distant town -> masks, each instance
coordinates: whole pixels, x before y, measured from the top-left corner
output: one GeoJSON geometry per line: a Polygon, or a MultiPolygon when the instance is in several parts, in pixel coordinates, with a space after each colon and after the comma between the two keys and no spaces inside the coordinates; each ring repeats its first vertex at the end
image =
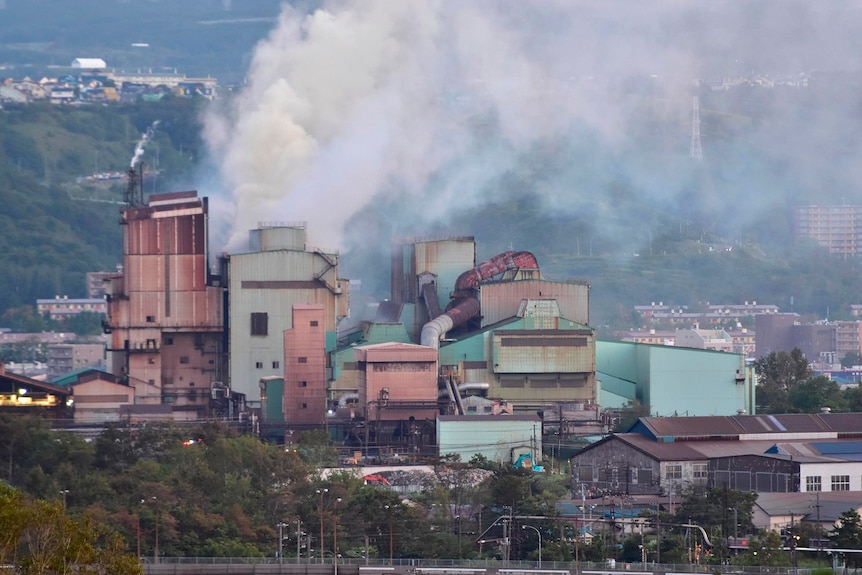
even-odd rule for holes
{"type": "Polygon", "coordinates": [[[6,78],[0,82],[0,104],[24,104],[46,100],[52,104],[113,103],[117,102],[128,103],[139,101],[157,101],[169,94],[179,97],[199,97],[212,100],[216,97],[217,78],[190,78],[178,73],[175,68],[171,71],[147,69],[124,71],[109,69],[104,60],[95,58],[80,58],[73,61],[65,73],[57,77],[44,77],[36,79],[27,77],[18,79],[6,78]]]}

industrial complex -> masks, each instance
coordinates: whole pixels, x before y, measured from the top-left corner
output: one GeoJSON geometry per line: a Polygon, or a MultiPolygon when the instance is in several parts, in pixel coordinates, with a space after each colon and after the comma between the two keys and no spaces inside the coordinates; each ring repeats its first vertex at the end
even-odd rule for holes
{"type": "Polygon", "coordinates": [[[209,252],[208,201],[193,191],[143,196],[133,167],[122,210],[123,268],[106,276],[109,373],[63,379],[70,391],[60,399],[77,426],[102,425],[111,421],[192,421],[215,418],[241,423],[268,441],[291,444],[306,430],[324,430],[350,459],[413,458],[456,454],[466,461],[477,454],[498,461],[538,466],[544,451],[582,439],[581,444],[601,438],[615,425],[614,412],[631,404],[643,404],[654,415],[735,415],[754,412],[754,376],[741,354],[616,342],[599,342],[589,320],[590,283],[583,280],[554,281],[544,277],[536,257],[531,252],[510,250],[479,262],[473,236],[395,238],[391,244],[390,298],[352,310],[350,280],[339,273],[339,253],[309,247],[304,222],[263,222],[250,232],[247,250],[215,256],[209,252]]]}

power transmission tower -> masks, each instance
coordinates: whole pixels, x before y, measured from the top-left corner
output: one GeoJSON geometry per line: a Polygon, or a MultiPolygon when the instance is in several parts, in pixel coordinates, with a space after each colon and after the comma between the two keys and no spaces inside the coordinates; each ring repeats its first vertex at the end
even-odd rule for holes
{"type": "Polygon", "coordinates": [[[703,158],[700,135],[699,96],[694,96],[692,100],[692,127],[690,149],[690,157],[697,161],[701,161],[703,158]]]}

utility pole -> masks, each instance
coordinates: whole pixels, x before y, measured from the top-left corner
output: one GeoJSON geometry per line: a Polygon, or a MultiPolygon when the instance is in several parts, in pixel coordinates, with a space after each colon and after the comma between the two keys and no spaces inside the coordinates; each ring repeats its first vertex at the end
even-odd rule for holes
{"type": "Polygon", "coordinates": [[[296,563],[299,564],[301,560],[301,525],[302,523],[300,519],[296,519],[297,527],[297,544],[296,563]]]}

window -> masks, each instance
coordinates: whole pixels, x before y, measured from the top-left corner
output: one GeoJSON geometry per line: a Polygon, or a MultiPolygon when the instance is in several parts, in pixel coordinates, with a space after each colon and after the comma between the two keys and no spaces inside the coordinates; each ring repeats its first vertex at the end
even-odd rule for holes
{"type": "Polygon", "coordinates": [[[278,361],[273,361],[272,364],[272,368],[275,369],[279,368],[280,366],[280,362],[278,361]]]}
{"type": "Polygon", "coordinates": [[[179,362],[182,364],[188,364],[189,362],[189,357],[187,356],[182,356],[179,358],[179,362]]]}
{"type": "Polygon", "coordinates": [[[704,480],[708,478],[708,464],[699,464],[692,464],[693,476],[694,479],[699,479],[704,480]]]}
{"type": "Polygon", "coordinates": [[[263,367],[263,362],[257,362],[256,361],[255,366],[257,369],[262,369],[263,367]]]}
{"type": "Polygon", "coordinates": [[[307,387],[307,381],[299,381],[298,384],[299,387],[307,387]]]}
{"type": "Polygon", "coordinates": [[[313,327],[317,327],[318,325],[318,320],[311,320],[310,322],[310,326],[313,327]]]}
{"type": "Polygon", "coordinates": [[[822,491],[821,476],[806,476],[805,481],[806,491],[811,492],[817,492],[822,491]]]}
{"type": "Polygon", "coordinates": [[[666,479],[682,479],[682,465],[673,464],[666,466],[666,479]]]}
{"type": "Polygon", "coordinates": [[[166,337],[164,341],[165,343],[165,345],[173,345],[174,342],[172,337],[166,337]]]}
{"type": "Polygon", "coordinates": [[[831,485],[832,491],[850,491],[850,484],[849,475],[832,475],[831,478],[831,485]]]}
{"type": "Polygon", "coordinates": [[[155,322],[155,316],[149,315],[147,316],[146,317],[146,322],[155,322]]]}
{"type": "Polygon", "coordinates": [[[307,357],[299,357],[297,360],[298,363],[303,364],[307,363],[307,357]]]}
{"type": "Polygon", "coordinates": [[[253,312],[251,315],[251,336],[264,336],[268,335],[268,314],[265,312],[253,312]]]}
{"type": "Polygon", "coordinates": [[[307,408],[307,404],[306,403],[302,403],[301,406],[302,409],[306,409],[307,408]]]}

